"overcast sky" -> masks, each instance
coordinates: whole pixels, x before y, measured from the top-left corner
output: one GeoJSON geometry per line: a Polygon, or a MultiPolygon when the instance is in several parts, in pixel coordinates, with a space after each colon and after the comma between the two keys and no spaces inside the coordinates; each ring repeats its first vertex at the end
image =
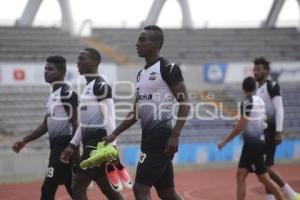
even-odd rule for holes
{"type": "MultiPolygon", "coordinates": [[[[272,4],[273,0],[189,0],[193,20],[196,27],[201,27],[208,22],[208,25],[228,25],[235,26],[239,25],[250,26],[254,26],[259,24],[265,19],[272,4]]],[[[145,19],[154,0],[70,0],[72,14],[77,26],[85,19],[91,19],[94,26],[117,27],[123,26],[130,27],[138,27],[143,19],[145,19]]],[[[50,25],[58,25],[61,16],[57,0],[44,0],[39,10],[34,24],[37,25],[45,24],[50,25]]],[[[0,13],[0,24],[13,24],[14,20],[20,17],[28,0],[1,0],[0,13]]],[[[165,5],[159,18],[158,25],[165,27],[179,27],[181,23],[181,15],[179,6],[176,0],[168,0],[165,5]]],[[[299,7],[296,0],[286,0],[282,11],[279,17],[279,24],[291,25],[299,25],[299,7]]]]}

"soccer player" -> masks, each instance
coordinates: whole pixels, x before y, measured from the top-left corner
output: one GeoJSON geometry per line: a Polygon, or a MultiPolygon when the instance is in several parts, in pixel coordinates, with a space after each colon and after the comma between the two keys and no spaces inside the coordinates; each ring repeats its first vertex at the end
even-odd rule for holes
{"type": "MultiPolygon", "coordinates": [[[[274,164],[274,158],[276,150],[277,145],[282,142],[282,135],[284,116],[284,111],[282,99],[280,92],[280,88],[277,82],[272,81],[267,79],[270,73],[270,62],[265,59],[265,58],[261,57],[254,60],[254,76],[259,85],[256,94],[262,98],[265,103],[266,107],[267,122],[268,126],[265,131],[266,143],[266,161],[267,170],[271,178],[283,189],[290,199],[296,200],[300,200],[300,195],[295,192],[272,167],[274,164]]],[[[266,189],[267,193],[266,200],[275,200],[274,196],[266,189]]]]}
{"type": "MultiPolygon", "coordinates": [[[[109,84],[104,79],[104,78],[98,75],[98,66],[101,61],[101,55],[95,48],[86,48],[79,53],[77,62],[79,73],[85,76],[87,83],[80,97],[80,103],[79,107],[80,111],[80,115],[79,125],[73,138],[67,148],[61,153],[61,160],[66,163],[68,163],[70,158],[74,151],[79,145],[81,141],[83,145],[83,154],[81,157],[81,161],[88,158],[91,151],[95,149],[100,140],[107,135],[107,132],[111,132],[115,126],[115,118],[114,107],[111,88],[109,84]]],[[[77,171],[73,186],[74,196],[75,200],[87,200],[87,188],[91,181],[95,181],[98,186],[106,197],[111,200],[121,200],[123,199],[122,195],[111,187],[105,175],[105,165],[101,165],[101,166],[88,169],[83,169],[79,168],[77,171]]]]}
{"type": "Polygon", "coordinates": [[[156,188],[158,195],[161,199],[176,200],[182,199],[175,190],[172,158],[178,149],[180,133],[183,127],[189,113],[190,107],[187,103],[187,96],[184,81],[179,67],[160,56],[160,50],[164,41],[164,37],[162,29],[154,24],[150,26],[146,26],[140,34],[136,45],[136,49],[139,56],[144,58],[146,63],[142,70],[137,74],[136,93],[136,101],[133,109],[115,130],[105,138],[106,142],[111,142],[115,140],[117,136],[130,127],[139,119],[141,120],[142,133],[141,150],[140,159],[137,167],[135,182],[133,188],[136,200],[150,200],[150,189],[153,185],[156,188]],[[179,104],[176,123],[173,128],[172,121],[176,116],[172,116],[175,106],[175,98],[179,104]]]}
{"type": "Polygon", "coordinates": [[[218,148],[222,149],[225,145],[242,131],[243,135],[244,143],[238,167],[237,176],[237,200],[241,200],[245,199],[246,193],[246,179],[249,171],[254,171],[256,174],[259,180],[270,192],[276,196],[277,200],[284,200],[285,198],[276,184],[270,177],[266,170],[266,166],[264,162],[264,152],[265,140],[264,131],[265,109],[265,105],[263,101],[260,97],[254,95],[256,87],[256,83],[255,79],[251,77],[246,77],[243,82],[242,87],[246,98],[241,105],[241,116],[239,121],[233,130],[218,143],[218,148]]]}
{"type": "Polygon", "coordinates": [[[65,164],[61,162],[59,158],[61,153],[68,145],[72,137],[73,130],[76,130],[77,124],[77,114],[78,98],[76,93],[70,89],[70,87],[64,82],[64,78],[66,70],[66,60],[61,56],[51,56],[47,58],[47,62],[45,66],[44,76],[47,83],[51,84],[52,88],[52,92],[49,96],[47,104],[47,113],[41,125],[21,140],[14,143],[12,147],[17,154],[28,143],[35,140],[48,132],[50,143],[50,154],[48,166],[48,170],[41,189],[41,200],[54,200],[56,191],[57,191],[59,185],[63,184],[66,188],[68,193],[72,196],[72,191],[71,187],[72,179],[72,163],[65,164]]]}

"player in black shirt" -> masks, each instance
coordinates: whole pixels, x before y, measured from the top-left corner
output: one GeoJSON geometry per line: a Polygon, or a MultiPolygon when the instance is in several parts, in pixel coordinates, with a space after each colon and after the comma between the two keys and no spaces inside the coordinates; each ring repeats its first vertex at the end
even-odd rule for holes
{"type": "MultiPolygon", "coordinates": [[[[70,89],[70,87],[64,82],[64,78],[66,70],[66,60],[61,56],[51,56],[47,58],[44,75],[47,83],[51,84],[52,88],[52,92],[49,96],[47,104],[47,113],[41,125],[21,140],[13,144],[12,148],[17,153],[28,143],[40,137],[48,132],[50,144],[50,154],[48,168],[41,191],[41,200],[54,200],[56,191],[57,191],[59,185],[64,185],[71,197],[73,196],[71,187],[72,181],[72,162],[67,164],[62,163],[59,158],[62,151],[68,146],[73,134],[73,130],[76,130],[77,124],[77,114],[78,98],[76,93],[70,89]]],[[[78,156],[78,151],[75,151],[74,156],[78,156]]]]}
{"type": "MultiPolygon", "coordinates": [[[[67,148],[61,153],[61,160],[67,164],[73,152],[79,145],[82,141],[83,147],[83,154],[81,157],[81,161],[87,159],[91,151],[95,149],[99,141],[101,141],[103,137],[107,135],[107,131],[111,131],[114,126],[114,107],[110,85],[104,80],[104,78],[98,75],[98,66],[101,61],[101,55],[95,48],[86,48],[80,52],[77,61],[79,73],[85,76],[87,82],[80,96],[79,114],[80,118],[79,124],[75,134],[67,148]]],[[[76,175],[73,188],[75,200],[87,200],[87,188],[91,181],[95,181],[105,196],[111,200],[123,200],[122,194],[115,190],[110,186],[105,173],[105,165],[88,169],[83,169],[79,168],[76,175]]]]}
{"type": "MultiPolygon", "coordinates": [[[[282,136],[284,116],[284,110],[282,98],[279,84],[276,82],[268,79],[270,72],[270,62],[263,57],[254,59],[254,76],[259,85],[255,94],[259,96],[264,100],[266,107],[267,122],[268,126],[265,131],[266,143],[266,161],[267,170],[271,178],[283,189],[290,199],[295,200],[300,200],[300,195],[296,193],[284,179],[280,175],[273,167],[277,145],[282,142],[282,136]]],[[[267,193],[267,200],[275,200],[274,196],[266,189],[267,193]]]]}
{"type": "Polygon", "coordinates": [[[112,142],[117,136],[130,127],[140,118],[142,130],[141,153],[140,159],[137,168],[134,186],[134,192],[136,200],[146,200],[150,199],[150,189],[153,185],[161,199],[176,200],[182,199],[175,189],[172,159],[174,155],[178,150],[179,140],[180,133],[183,127],[189,113],[190,107],[187,103],[187,97],[186,90],[182,75],[179,67],[160,56],[160,50],[164,41],[163,31],[157,26],[154,25],[145,27],[140,34],[136,45],[136,49],[139,56],[145,58],[146,64],[138,74],[136,86],[136,100],[134,108],[114,131],[106,137],[106,142],[112,142]],[[177,116],[172,116],[174,105],[176,105],[175,100],[177,100],[179,107],[175,126],[172,125],[172,120],[177,116]]]}
{"type": "Polygon", "coordinates": [[[244,79],[242,87],[246,98],[241,105],[241,116],[235,128],[218,143],[218,148],[221,149],[232,139],[242,132],[244,142],[242,151],[238,167],[237,174],[237,200],[241,200],[245,199],[246,193],[246,180],[248,173],[252,171],[256,173],[257,177],[260,181],[271,193],[275,195],[278,200],[283,200],[285,199],[279,188],[275,182],[271,179],[267,171],[266,163],[264,162],[265,144],[265,137],[264,133],[265,123],[265,104],[263,100],[258,96],[254,95],[256,87],[256,80],[252,77],[248,77],[244,79]]]}

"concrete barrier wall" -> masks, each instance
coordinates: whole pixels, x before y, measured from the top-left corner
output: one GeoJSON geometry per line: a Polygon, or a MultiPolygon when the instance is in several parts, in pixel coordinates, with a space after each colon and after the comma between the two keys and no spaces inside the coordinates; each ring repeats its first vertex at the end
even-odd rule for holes
{"type": "MultiPolygon", "coordinates": [[[[243,143],[238,137],[232,141],[221,151],[217,150],[216,143],[189,143],[181,144],[178,152],[174,158],[175,165],[186,164],[204,164],[209,163],[232,162],[238,161],[243,143]]],[[[25,150],[18,154],[14,153],[10,150],[0,152],[0,179],[7,179],[12,176],[15,179],[26,177],[38,177],[43,178],[46,170],[49,154],[49,150],[33,151],[25,150]]],[[[279,146],[276,155],[276,159],[291,160],[300,159],[300,139],[296,140],[286,140],[279,146]]],[[[123,160],[126,166],[131,167],[135,167],[137,164],[139,159],[140,151],[139,145],[128,145],[119,147],[121,160],[123,160]]]]}

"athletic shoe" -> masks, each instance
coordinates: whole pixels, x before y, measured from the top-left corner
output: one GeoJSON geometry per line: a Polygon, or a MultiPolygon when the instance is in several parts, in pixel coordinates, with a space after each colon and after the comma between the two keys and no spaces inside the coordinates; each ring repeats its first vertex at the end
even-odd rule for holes
{"type": "Polygon", "coordinates": [[[80,167],[84,169],[99,166],[104,163],[108,161],[111,161],[116,159],[118,154],[116,149],[112,146],[113,145],[107,144],[106,146],[104,142],[99,142],[97,146],[97,149],[90,152],[90,157],[80,163],[80,167]]]}
{"type": "Polygon", "coordinates": [[[295,197],[290,200],[300,200],[300,194],[298,192],[296,196],[297,197],[295,197]]]}
{"type": "Polygon", "coordinates": [[[107,164],[106,164],[105,168],[106,176],[111,187],[116,191],[122,191],[123,187],[120,180],[117,170],[114,166],[113,164],[109,163],[107,164]]]}
{"type": "Polygon", "coordinates": [[[123,185],[127,188],[130,189],[133,187],[133,182],[130,175],[124,166],[123,167],[122,169],[117,169],[118,173],[119,176],[121,180],[123,185]]]}

